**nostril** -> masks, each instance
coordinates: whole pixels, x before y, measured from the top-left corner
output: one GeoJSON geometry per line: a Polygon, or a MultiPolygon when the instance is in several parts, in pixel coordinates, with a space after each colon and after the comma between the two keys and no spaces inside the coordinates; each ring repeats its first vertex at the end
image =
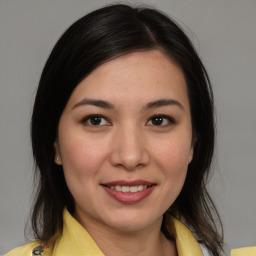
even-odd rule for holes
{"type": "Polygon", "coordinates": [[[116,149],[111,153],[110,160],[113,166],[117,167],[118,168],[123,168],[129,170],[131,170],[140,169],[144,167],[149,163],[149,159],[150,159],[148,154],[144,148],[139,148],[132,150],[128,150],[128,148],[122,148],[120,149],[116,149]]]}

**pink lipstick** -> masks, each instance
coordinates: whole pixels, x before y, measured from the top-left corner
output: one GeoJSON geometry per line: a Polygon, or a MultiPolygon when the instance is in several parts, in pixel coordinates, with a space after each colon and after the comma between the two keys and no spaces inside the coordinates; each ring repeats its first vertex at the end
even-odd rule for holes
{"type": "Polygon", "coordinates": [[[120,181],[115,181],[102,184],[101,184],[107,193],[112,197],[118,201],[122,203],[129,204],[133,204],[138,202],[149,196],[156,186],[156,184],[143,180],[128,181],[122,180],[118,180],[120,181]]]}

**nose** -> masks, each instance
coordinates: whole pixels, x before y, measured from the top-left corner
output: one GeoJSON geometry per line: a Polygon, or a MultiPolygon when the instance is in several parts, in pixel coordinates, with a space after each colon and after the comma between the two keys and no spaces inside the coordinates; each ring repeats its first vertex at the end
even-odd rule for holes
{"type": "Polygon", "coordinates": [[[148,165],[150,159],[149,155],[145,141],[144,136],[142,136],[142,132],[134,126],[129,125],[118,130],[113,137],[112,141],[110,161],[115,166],[130,171],[140,168],[144,167],[144,166],[148,165]]]}

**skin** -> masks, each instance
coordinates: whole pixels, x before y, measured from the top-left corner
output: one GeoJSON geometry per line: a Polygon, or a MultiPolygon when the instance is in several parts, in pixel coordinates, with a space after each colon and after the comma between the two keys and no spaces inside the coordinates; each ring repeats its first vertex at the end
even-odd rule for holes
{"type": "Polygon", "coordinates": [[[58,133],[58,137],[55,144],[57,163],[62,165],[66,181],[75,201],[75,212],[74,216],[90,234],[105,255],[177,255],[174,241],[167,240],[160,230],[163,214],[173,203],[179,194],[184,184],[188,166],[193,156],[192,133],[190,109],[185,80],[181,69],[171,60],[159,50],[149,50],[130,53],[106,62],[97,68],[78,85],[73,92],[60,118],[58,133]],[[118,201],[109,195],[101,184],[118,180],[145,180],[156,184],[151,194],[137,203],[127,204],[118,201]],[[84,99],[102,100],[112,105],[110,109],[103,105],[97,107],[84,99]],[[93,125],[88,116],[96,114],[103,116],[97,125],[93,125]],[[156,124],[154,115],[164,115],[170,117],[170,120],[165,117],[160,118],[161,122],[156,124]],[[172,101],[167,104],[149,104],[163,99],[172,101]]]}

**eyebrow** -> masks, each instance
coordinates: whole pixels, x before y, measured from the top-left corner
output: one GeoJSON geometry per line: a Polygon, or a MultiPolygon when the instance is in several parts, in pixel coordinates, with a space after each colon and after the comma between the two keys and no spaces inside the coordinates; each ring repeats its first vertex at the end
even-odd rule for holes
{"type": "Polygon", "coordinates": [[[72,109],[74,109],[80,106],[87,105],[91,105],[103,108],[112,109],[114,109],[114,105],[111,104],[111,103],[101,100],[86,98],[83,99],[74,105],[72,109]]]}
{"type": "Polygon", "coordinates": [[[172,105],[177,106],[182,110],[184,110],[184,108],[182,104],[178,101],[173,99],[162,99],[158,100],[151,102],[146,105],[146,109],[156,108],[164,106],[168,106],[172,105]]]}
{"type": "MultiPolygon", "coordinates": [[[[86,98],[83,99],[74,105],[72,109],[74,109],[81,106],[87,105],[91,105],[96,106],[102,108],[110,109],[114,109],[115,108],[114,105],[106,101],[102,100],[86,98]]],[[[153,101],[146,104],[145,109],[150,109],[155,108],[172,105],[177,106],[182,110],[184,110],[184,108],[182,104],[178,101],[173,99],[162,99],[154,101],[153,101]]]]}

